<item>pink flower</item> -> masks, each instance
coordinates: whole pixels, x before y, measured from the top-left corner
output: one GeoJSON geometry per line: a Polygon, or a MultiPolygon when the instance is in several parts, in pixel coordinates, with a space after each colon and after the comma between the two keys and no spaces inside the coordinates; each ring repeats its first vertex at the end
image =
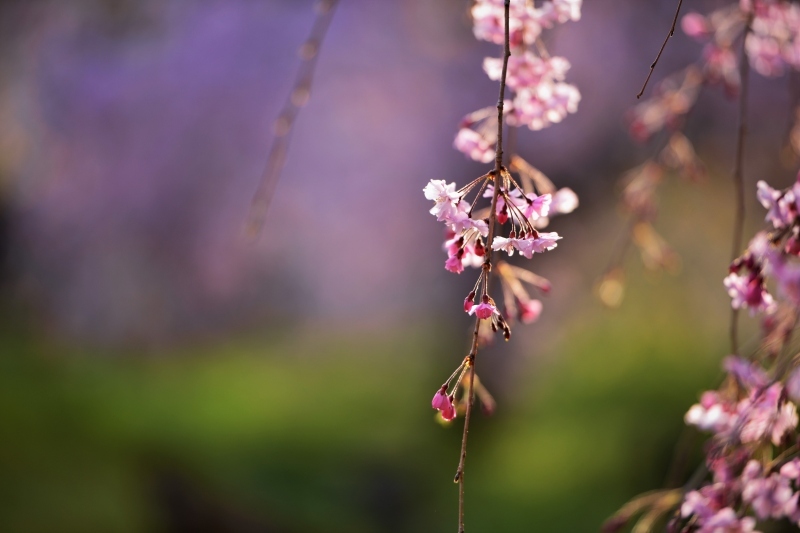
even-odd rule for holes
{"type": "Polygon", "coordinates": [[[505,250],[511,257],[515,249],[528,259],[532,258],[533,253],[540,253],[555,248],[557,245],[556,241],[562,239],[556,232],[545,233],[541,232],[536,236],[531,236],[523,238],[511,238],[495,237],[492,243],[492,250],[505,250]]]}
{"type": "Polygon", "coordinates": [[[533,88],[527,88],[519,90],[514,98],[512,110],[508,117],[508,123],[515,126],[526,125],[532,130],[536,131],[562,121],[570,113],[576,113],[581,97],[580,93],[575,86],[561,82],[549,83],[543,82],[533,88]]]}
{"type": "Polygon", "coordinates": [[[792,224],[797,214],[797,209],[795,192],[792,188],[784,193],[774,189],[768,185],[765,181],[761,180],[757,184],[757,197],[764,208],[769,209],[765,219],[772,223],[776,229],[782,228],[792,224]]]}
{"type": "Polygon", "coordinates": [[[736,410],[735,406],[723,400],[716,391],[707,391],[702,394],[700,403],[692,406],[686,414],[684,418],[686,424],[697,426],[699,429],[712,432],[719,435],[727,435],[735,423],[736,415],[736,410]]]}
{"type": "Polygon", "coordinates": [[[752,517],[745,517],[739,518],[735,511],[730,507],[726,507],[717,512],[714,516],[710,517],[697,531],[697,533],[759,533],[754,530],[756,522],[752,517]]]}
{"type": "Polygon", "coordinates": [[[455,409],[453,403],[452,398],[447,395],[446,390],[446,385],[443,386],[437,391],[432,400],[432,407],[440,412],[443,419],[447,421],[452,421],[456,416],[455,409]]]}
{"type": "Polygon", "coordinates": [[[476,306],[472,307],[468,312],[471,316],[474,312],[478,318],[482,319],[486,319],[491,318],[493,314],[499,314],[496,308],[492,303],[483,301],[476,306]]]}
{"type": "Polygon", "coordinates": [[[766,386],[769,381],[765,372],[757,365],[743,358],[735,356],[728,356],[723,361],[723,368],[730,374],[736,377],[737,381],[749,389],[758,389],[766,386]]]}
{"type": "MultiPolygon", "coordinates": [[[[502,0],[477,0],[473,6],[471,12],[474,23],[473,31],[476,38],[498,44],[504,44],[504,9],[502,0]]],[[[512,47],[518,47],[524,44],[529,44],[534,42],[541,32],[541,27],[537,19],[535,10],[526,2],[512,1],[510,7],[509,33],[512,47]]]]}
{"type": "Polygon", "coordinates": [[[464,267],[461,258],[459,254],[455,254],[448,257],[445,263],[445,267],[448,271],[459,274],[464,271],[464,267]]]}
{"type": "Polygon", "coordinates": [[[455,188],[455,183],[448,184],[443,180],[431,180],[423,190],[426,198],[435,202],[435,206],[429,212],[438,218],[437,220],[442,221],[453,215],[457,209],[457,204],[461,198],[455,188]]]}
{"type": "Polygon", "coordinates": [[[530,220],[534,221],[542,217],[547,217],[550,211],[553,196],[549,194],[545,194],[538,196],[532,193],[525,196],[530,200],[530,202],[525,209],[524,214],[530,220]]]}
{"type": "Polygon", "coordinates": [[[773,444],[778,445],[783,441],[784,436],[796,427],[798,423],[798,419],[795,404],[781,400],[783,389],[781,383],[776,383],[765,390],[761,389],[753,390],[748,397],[740,401],[737,407],[739,415],[738,425],[740,426],[739,437],[743,443],[756,442],[769,437],[773,444]]]}
{"type": "Polygon", "coordinates": [[[520,321],[526,324],[532,323],[539,319],[542,309],[542,303],[538,300],[528,300],[519,304],[519,317],[520,321]]]}
{"type": "Polygon", "coordinates": [[[468,156],[472,159],[484,163],[490,163],[495,157],[495,148],[484,136],[468,127],[462,127],[458,132],[454,142],[455,148],[468,156]]]}
{"type": "Polygon", "coordinates": [[[731,273],[724,280],[724,284],[732,300],[731,304],[734,309],[749,308],[751,316],[758,312],[772,313],[775,309],[776,305],[772,297],[767,291],[761,276],[750,274],[746,276],[741,276],[735,273],[731,273]]]}
{"type": "MultiPolygon", "coordinates": [[[[531,246],[533,252],[540,253],[554,249],[557,245],[557,241],[563,238],[555,232],[539,232],[538,237],[533,240],[531,246]]],[[[527,254],[526,257],[531,258],[527,254]]]]}
{"type": "Polygon", "coordinates": [[[550,205],[550,210],[549,217],[558,214],[567,214],[573,212],[578,206],[579,202],[577,194],[569,188],[561,188],[552,195],[552,199],[550,205]]]}
{"type": "MultiPolygon", "coordinates": [[[[552,57],[548,59],[543,59],[526,50],[523,54],[515,54],[509,57],[507,76],[507,85],[515,90],[533,88],[541,83],[551,83],[555,80],[563,80],[570,67],[569,61],[562,57],[552,57]]],[[[485,58],[483,67],[490,79],[497,81],[501,79],[503,62],[502,58],[485,58]]]]}
{"type": "Polygon", "coordinates": [[[780,518],[793,513],[797,506],[797,499],[790,485],[790,480],[779,474],[773,474],[768,477],[763,477],[760,464],[752,459],[747,465],[742,475],[743,482],[742,497],[743,501],[751,505],[756,515],[761,519],[780,518]]]}
{"type": "Polygon", "coordinates": [[[492,244],[492,249],[496,251],[501,250],[505,251],[510,255],[508,256],[513,256],[516,247],[515,243],[518,239],[499,237],[494,237],[492,244]]]}
{"type": "Polygon", "coordinates": [[[796,305],[800,305],[800,264],[793,261],[787,261],[787,257],[773,251],[768,254],[768,260],[765,272],[776,280],[780,294],[792,301],[796,305]]]}
{"type": "Polygon", "coordinates": [[[710,26],[704,16],[695,12],[690,12],[681,18],[681,27],[685,34],[696,39],[709,37],[711,30],[710,26]]]}

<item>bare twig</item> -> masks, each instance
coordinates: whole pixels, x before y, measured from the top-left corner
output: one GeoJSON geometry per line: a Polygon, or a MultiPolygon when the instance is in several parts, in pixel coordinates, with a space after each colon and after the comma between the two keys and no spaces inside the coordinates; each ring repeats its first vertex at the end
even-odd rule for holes
{"type": "Polygon", "coordinates": [[[649,72],[639,93],[636,95],[637,99],[641,98],[647,86],[657,64],[670,38],[673,36],[679,16],[683,0],[679,0],[670,30],[663,42],[659,51],[653,63],[651,64],[649,72]]]}
{"type": "Polygon", "coordinates": [[[339,0],[320,0],[316,7],[317,15],[309,37],[299,49],[301,64],[295,82],[287,100],[274,126],[274,136],[266,164],[261,176],[258,187],[251,202],[246,224],[247,235],[252,238],[257,237],[263,226],[268,208],[285,162],[293,126],[300,109],[305,106],[308,101],[319,52],[339,0]]]}
{"type": "MultiPolygon", "coordinates": [[[[493,249],[492,244],[496,227],[496,207],[502,184],[504,168],[502,164],[503,146],[503,114],[507,68],[510,55],[509,20],[510,0],[504,0],[504,24],[505,31],[503,64],[497,108],[498,112],[498,129],[496,149],[495,168],[493,172],[494,188],[489,216],[489,226],[486,251],[482,275],[486,275],[484,287],[488,287],[491,273],[493,249]]],[[[459,504],[458,533],[464,533],[465,529],[464,520],[464,511],[465,467],[468,433],[474,401],[475,361],[478,349],[480,318],[476,317],[471,348],[468,357],[468,362],[470,374],[469,394],[465,416],[459,465],[454,479],[459,485],[459,504]]]]}
{"type": "MultiPolygon", "coordinates": [[[[732,262],[740,255],[742,244],[745,215],[744,182],[743,168],[745,140],[747,128],[747,106],[749,79],[749,61],[746,50],[747,37],[751,30],[753,17],[752,13],[748,15],[744,32],[742,36],[742,48],[740,62],[739,120],[734,170],[732,176],[736,193],[736,205],[734,219],[734,227],[731,257],[732,262]]],[[[739,349],[738,336],[738,309],[732,309],[730,325],[730,340],[732,353],[737,354],[739,349]]]]}

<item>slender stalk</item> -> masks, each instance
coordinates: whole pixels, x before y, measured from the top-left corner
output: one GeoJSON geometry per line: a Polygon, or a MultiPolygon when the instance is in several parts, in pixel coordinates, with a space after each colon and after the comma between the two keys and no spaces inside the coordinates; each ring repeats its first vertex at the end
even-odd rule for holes
{"type": "Polygon", "coordinates": [[[672,23],[670,30],[663,42],[661,47],[653,63],[651,64],[649,72],[639,93],[636,95],[637,99],[641,98],[647,86],[657,64],[669,40],[674,34],[677,22],[680,12],[683,0],[679,0],[678,4],[672,23]]]}
{"type": "MultiPolygon", "coordinates": [[[[503,115],[506,79],[508,62],[510,55],[509,20],[510,0],[504,0],[504,24],[505,32],[503,65],[500,83],[499,97],[497,105],[498,115],[498,128],[495,163],[495,168],[493,172],[494,188],[490,210],[486,252],[482,274],[485,278],[484,282],[488,288],[491,272],[493,251],[492,246],[496,224],[496,207],[503,179],[502,174],[505,169],[502,164],[503,146],[503,115]]],[[[480,320],[477,316],[473,333],[472,344],[468,357],[468,363],[470,374],[468,401],[465,416],[459,465],[454,479],[459,485],[459,504],[458,533],[465,533],[464,517],[465,463],[470,420],[474,404],[475,388],[475,362],[478,349],[480,320]]]]}
{"type": "Polygon", "coordinates": [[[266,163],[250,206],[245,227],[247,235],[252,238],[257,237],[263,227],[267,211],[286,159],[294,122],[301,109],[308,100],[319,53],[339,0],[320,0],[317,6],[317,16],[310,34],[299,50],[302,61],[294,84],[279,116],[274,125],[274,136],[266,163]]]}
{"type": "MultiPolygon", "coordinates": [[[[751,29],[753,17],[752,12],[748,17],[742,39],[742,47],[740,63],[739,123],[738,129],[735,164],[732,176],[734,184],[736,199],[734,219],[734,228],[732,244],[731,261],[733,261],[740,255],[742,244],[745,215],[744,180],[743,170],[745,141],[747,129],[747,107],[749,80],[749,61],[746,50],[746,41],[751,29]]],[[[737,309],[731,309],[730,334],[731,350],[734,355],[739,353],[738,331],[739,313],[737,309]]]]}

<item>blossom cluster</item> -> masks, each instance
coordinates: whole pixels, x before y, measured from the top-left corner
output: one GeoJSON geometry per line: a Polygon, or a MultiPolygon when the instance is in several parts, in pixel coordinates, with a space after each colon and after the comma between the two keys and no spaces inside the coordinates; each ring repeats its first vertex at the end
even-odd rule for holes
{"type": "Polygon", "coordinates": [[[800,177],[798,173],[797,181],[785,189],[775,189],[762,180],[757,183],[756,194],[766,213],[767,230],[758,232],[741,255],[733,261],[723,283],[730,297],[732,309],[748,309],[751,315],[760,317],[763,333],[762,345],[751,361],[734,354],[722,362],[727,376],[719,389],[704,392],[683,418],[686,423],[712,435],[705,448],[705,463],[710,476],[699,479],[699,485],[691,485],[685,492],[680,489],[663,491],[633,500],[607,523],[606,531],[616,531],[645,506],[650,506],[650,514],[663,514],[677,506],[667,530],[674,533],[738,533],[756,532],[756,527],[764,521],[786,519],[800,526],[800,435],[798,431],[798,404],[800,400],[800,367],[793,352],[788,349],[790,334],[800,319],[800,177]]]}
{"type": "Polygon", "coordinates": [[[731,264],[730,271],[724,282],[734,309],[748,308],[752,315],[762,314],[765,339],[762,360],[773,367],[768,372],[760,363],[733,356],[726,358],[723,364],[728,376],[720,390],[703,392],[699,402],[691,407],[685,416],[686,423],[713,434],[706,450],[706,464],[712,478],[698,489],[687,492],[672,523],[674,532],[755,531],[757,521],[786,519],[800,526],[800,470],[797,403],[800,399],[800,368],[793,368],[792,354],[783,354],[789,331],[794,328],[800,303],[800,247],[798,243],[800,228],[800,180],[784,190],[776,190],[761,180],[757,185],[757,196],[767,212],[766,218],[771,230],[758,233],[750,242],[745,252],[731,264]],[[777,297],[773,297],[766,286],[774,281],[777,297]]]}
{"type": "Polygon", "coordinates": [[[725,287],[732,299],[732,308],[737,309],[748,308],[752,316],[761,313],[772,316],[778,309],[775,299],[768,289],[766,283],[768,279],[774,280],[779,295],[796,308],[800,303],[800,218],[800,173],[798,179],[791,187],[783,190],[775,190],[762,180],[757,183],[757,197],[767,211],[766,220],[771,226],[771,233],[759,232],[751,241],[745,253],[731,264],[729,275],[724,280],[725,287]]]}
{"type": "Polygon", "coordinates": [[[800,461],[797,457],[797,391],[769,377],[758,364],[731,356],[723,362],[729,378],[721,390],[703,392],[700,403],[691,406],[684,421],[714,435],[707,449],[707,466],[712,475],[711,480],[700,488],[687,492],[680,507],[680,513],[672,521],[672,532],[755,531],[756,520],[787,519],[800,525],[799,491],[800,461]]]}
{"type": "MultiPolygon", "coordinates": [[[[505,121],[512,126],[527,126],[534,131],[562,121],[569,113],[575,113],[581,97],[576,87],[564,81],[571,64],[564,58],[549,55],[539,37],[542,31],[560,23],[579,20],[582,0],[548,0],[537,7],[525,0],[512,0],[510,4],[510,53],[506,81],[507,87],[514,92],[513,98],[504,104],[505,121]]],[[[454,143],[457,149],[477,161],[488,163],[494,158],[494,144],[496,140],[496,122],[492,121],[494,107],[487,107],[467,115],[462,121],[454,143]]],[[[504,43],[504,9],[502,0],[477,0],[471,10],[476,38],[498,44],[504,43]]],[[[486,58],[482,67],[491,80],[499,80],[502,74],[503,58],[486,58]]]]}
{"type": "MultiPolygon", "coordinates": [[[[557,233],[541,231],[548,226],[551,217],[571,212],[578,206],[578,198],[570,188],[557,189],[545,175],[517,156],[513,156],[511,168],[519,173],[521,185],[504,166],[499,173],[492,171],[457,189],[455,183],[448,183],[444,180],[431,180],[423,190],[425,197],[435,203],[429,212],[445,225],[446,237],[443,247],[447,255],[445,269],[458,274],[471,267],[480,269],[477,281],[463,303],[463,310],[488,326],[477,329],[483,343],[488,342],[494,332],[502,331],[506,341],[511,337],[510,323],[516,320],[525,323],[537,321],[542,309],[541,301],[531,297],[524,283],[543,293],[549,292],[550,284],[546,279],[528,270],[501,260],[492,264],[490,252],[505,252],[510,257],[516,253],[528,259],[555,248],[562,237],[557,233]],[[497,272],[501,283],[504,307],[501,312],[496,301],[489,293],[488,278],[491,271],[497,272]],[[476,205],[482,199],[492,199],[491,206],[480,208],[476,205]]],[[[434,397],[432,403],[446,421],[456,417],[455,396],[468,367],[466,358],[434,397]],[[450,393],[447,392],[451,382],[455,383],[450,393]]]]}
{"type": "Polygon", "coordinates": [[[800,31],[800,7],[790,1],[772,0],[741,0],[739,5],[727,6],[719,9],[706,16],[696,13],[690,13],[682,18],[682,28],[686,34],[706,44],[704,54],[709,69],[721,75],[721,79],[734,80],[736,59],[731,46],[737,32],[741,30],[749,17],[751,32],[747,35],[745,46],[748,58],[754,69],[762,75],[770,77],[782,74],[787,66],[795,69],[800,67],[800,39],[797,38],[800,31]]]}
{"type": "Polygon", "coordinates": [[[729,96],[738,95],[740,81],[737,56],[734,46],[737,41],[744,37],[746,55],[755,71],[766,77],[774,77],[783,74],[787,68],[800,69],[800,5],[784,0],[742,0],[738,3],[726,5],[706,15],[695,12],[687,13],[681,20],[681,28],[685,34],[704,45],[701,61],[665,79],[654,96],[636,106],[630,113],[630,133],[636,140],[646,141],[655,133],[665,128],[676,130],[682,123],[682,118],[693,108],[702,85],[721,85],[729,96]]]}

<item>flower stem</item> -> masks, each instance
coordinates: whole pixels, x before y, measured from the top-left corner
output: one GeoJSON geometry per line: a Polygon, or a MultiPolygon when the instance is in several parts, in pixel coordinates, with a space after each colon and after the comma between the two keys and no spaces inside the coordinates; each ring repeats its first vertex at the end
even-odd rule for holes
{"type": "MultiPolygon", "coordinates": [[[[742,39],[742,47],[740,71],[739,120],[734,171],[732,175],[736,194],[731,263],[739,256],[741,252],[745,215],[744,184],[743,168],[745,140],[747,128],[747,104],[749,80],[749,60],[746,49],[746,41],[752,27],[753,13],[748,15],[742,39]]],[[[730,334],[731,350],[733,354],[738,354],[739,349],[738,336],[738,323],[739,314],[737,309],[731,309],[730,334]]]]}
{"type": "MultiPolygon", "coordinates": [[[[510,55],[509,20],[510,0],[504,0],[504,24],[505,32],[503,65],[500,83],[499,99],[497,104],[498,116],[498,129],[495,164],[495,168],[493,172],[494,188],[489,217],[489,230],[487,238],[486,256],[482,267],[485,278],[485,286],[488,287],[491,272],[492,252],[492,244],[494,237],[496,222],[496,208],[505,169],[502,164],[503,146],[503,115],[506,79],[508,62],[510,55]]],[[[470,372],[468,400],[465,416],[459,465],[454,479],[459,485],[459,504],[458,533],[464,533],[465,529],[464,520],[464,492],[465,488],[464,479],[468,432],[474,403],[475,361],[478,349],[480,318],[476,317],[472,341],[467,363],[470,372]]]]}

